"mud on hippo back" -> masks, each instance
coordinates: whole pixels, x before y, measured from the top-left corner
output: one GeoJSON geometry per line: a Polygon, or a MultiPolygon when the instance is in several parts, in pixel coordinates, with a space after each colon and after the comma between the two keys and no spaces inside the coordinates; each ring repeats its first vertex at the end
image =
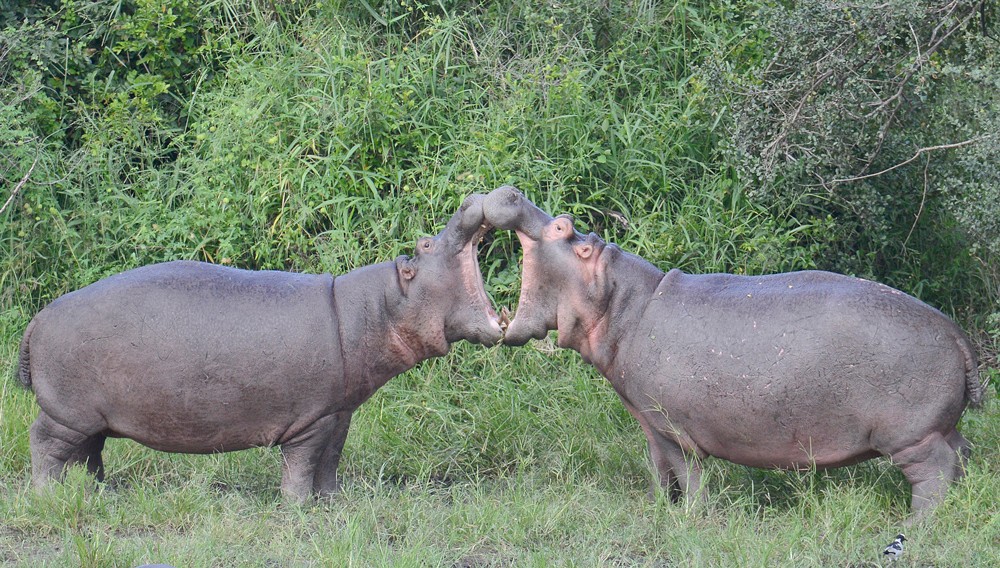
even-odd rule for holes
{"type": "Polygon", "coordinates": [[[523,249],[522,287],[516,313],[505,333],[505,344],[520,345],[558,329],[558,346],[573,348],[603,373],[642,428],[662,487],[690,499],[701,488],[701,459],[711,455],[745,465],[766,468],[836,467],[888,455],[913,486],[912,511],[924,510],[941,501],[949,483],[961,476],[970,445],[955,428],[967,404],[978,405],[982,395],[973,348],[965,334],[941,312],[895,289],[869,281],[817,270],[761,276],[720,274],[690,275],[675,269],[665,274],[644,260],[596,237],[577,233],[569,216],[550,217],[508,185],[488,194],[484,206],[486,220],[498,228],[515,229],[523,249]]]}
{"type": "Polygon", "coordinates": [[[20,349],[20,380],[35,393],[41,410],[30,431],[33,484],[40,485],[60,476],[67,465],[83,463],[101,479],[103,475],[102,449],[108,437],[128,437],[152,448],[169,452],[208,453],[279,444],[283,457],[282,493],[290,500],[303,500],[312,493],[325,494],[338,490],[337,468],[353,411],[388,380],[426,358],[446,354],[450,343],[462,339],[483,344],[497,344],[502,336],[497,317],[486,298],[476,257],[478,241],[489,228],[484,224],[481,195],[470,196],[439,235],[418,240],[415,255],[360,268],[341,276],[239,270],[205,263],[181,261],[146,266],[115,275],[58,298],[36,315],[27,328],[20,349]]]}

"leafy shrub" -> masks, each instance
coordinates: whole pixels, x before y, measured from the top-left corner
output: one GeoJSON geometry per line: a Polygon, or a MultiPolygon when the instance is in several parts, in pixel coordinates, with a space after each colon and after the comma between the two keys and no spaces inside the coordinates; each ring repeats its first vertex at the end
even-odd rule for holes
{"type": "MultiPolygon", "coordinates": [[[[982,327],[996,302],[996,260],[995,159],[996,54],[970,3],[893,2],[837,8],[814,3],[770,4],[748,1],[498,3],[393,1],[352,3],[156,2],[24,3],[2,17],[0,80],[9,88],[0,126],[0,174],[10,186],[25,178],[0,227],[3,302],[36,308],[49,299],[120,269],[171,258],[196,258],[250,268],[343,271],[405,253],[418,236],[437,232],[467,194],[513,182],[548,212],[575,214],[580,224],[666,268],[757,273],[815,267],[839,270],[886,280],[982,327]],[[923,153],[906,163],[915,151],[962,138],[977,142],[923,153]]],[[[484,272],[499,303],[512,305],[517,293],[516,241],[507,233],[488,238],[484,272]]]]}
{"type": "Polygon", "coordinates": [[[796,216],[831,217],[836,228],[821,267],[872,277],[907,290],[965,319],[975,319],[997,299],[984,283],[983,268],[996,263],[998,199],[991,199],[997,179],[988,163],[997,147],[997,100],[996,22],[985,15],[996,10],[996,1],[953,0],[945,3],[915,0],[845,5],[809,2],[745,5],[746,25],[741,42],[743,49],[763,55],[748,71],[738,71],[725,57],[708,66],[721,101],[732,108],[727,150],[744,179],[753,181],[750,198],[768,208],[796,202],[796,216]]]}

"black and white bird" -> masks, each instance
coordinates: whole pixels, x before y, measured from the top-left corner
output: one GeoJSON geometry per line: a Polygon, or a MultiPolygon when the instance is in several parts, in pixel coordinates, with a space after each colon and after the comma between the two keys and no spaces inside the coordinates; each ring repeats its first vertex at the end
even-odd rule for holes
{"type": "Polygon", "coordinates": [[[902,555],[903,551],[903,542],[906,541],[906,537],[902,534],[898,534],[892,543],[887,546],[883,551],[883,555],[887,557],[890,561],[894,561],[902,555]]]}

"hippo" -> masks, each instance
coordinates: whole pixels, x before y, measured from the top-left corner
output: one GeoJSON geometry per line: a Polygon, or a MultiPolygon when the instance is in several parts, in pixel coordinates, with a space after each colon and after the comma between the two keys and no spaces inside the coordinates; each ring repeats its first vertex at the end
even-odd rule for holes
{"type": "Polygon", "coordinates": [[[293,503],[338,491],[337,468],[354,410],[390,379],[428,358],[444,355],[458,339],[490,346],[501,342],[501,324],[485,293],[477,258],[478,241],[492,228],[483,222],[482,195],[470,195],[437,236],[418,239],[414,256],[362,267],[339,276],[244,270],[195,261],[174,261],[127,270],[55,299],[30,321],[20,346],[19,379],[35,395],[41,411],[29,430],[33,486],[61,477],[67,465],[82,463],[100,480],[104,473],[101,453],[107,437],[125,437],[159,451],[185,453],[229,452],[260,446],[280,446],[284,464],[280,492],[293,503]]]}
{"type": "Polygon", "coordinates": [[[960,477],[971,446],[955,427],[967,405],[980,405],[982,391],[974,349],[963,331],[941,312],[900,291],[878,283],[825,271],[806,271],[757,276],[722,274],[687,274],[675,268],[665,273],[649,262],[595,236],[578,233],[570,216],[549,217],[514,188],[506,185],[491,192],[483,203],[486,221],[499,229],[514,229],[523,249],[522,283],[517,309],[505,332],[504,344],[518,346],[557,329],[557,345],[576,350],[605,376],[644,432],[659,484],[672,498],[694,503],[701,495],[701,460],[710,456],[757,468],[799,469],[840,467],[887,455],[912,485],[911,511],[927,511],[942,500],[950,482],[960,477]]]}

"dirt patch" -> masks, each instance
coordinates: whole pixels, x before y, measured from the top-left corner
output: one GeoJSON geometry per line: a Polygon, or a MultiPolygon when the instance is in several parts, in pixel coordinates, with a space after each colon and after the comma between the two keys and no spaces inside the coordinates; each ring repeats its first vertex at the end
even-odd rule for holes
{"type": "Polygon", "coordinates": [[[39,565],[52,562],[63,553],[62,542],[54,538],[34,536],[19,529],[8,527],[0,527],[0,564],[5,565],[21,564],[26,565],[39,565]]]}
{"type": "Polygon", "coordinates": [[[495,551],[487,549],[478,550],[463,556],[450,566],[453,568],[507,568],[515,565],[513,559],[505,557],[495,551]]]}

